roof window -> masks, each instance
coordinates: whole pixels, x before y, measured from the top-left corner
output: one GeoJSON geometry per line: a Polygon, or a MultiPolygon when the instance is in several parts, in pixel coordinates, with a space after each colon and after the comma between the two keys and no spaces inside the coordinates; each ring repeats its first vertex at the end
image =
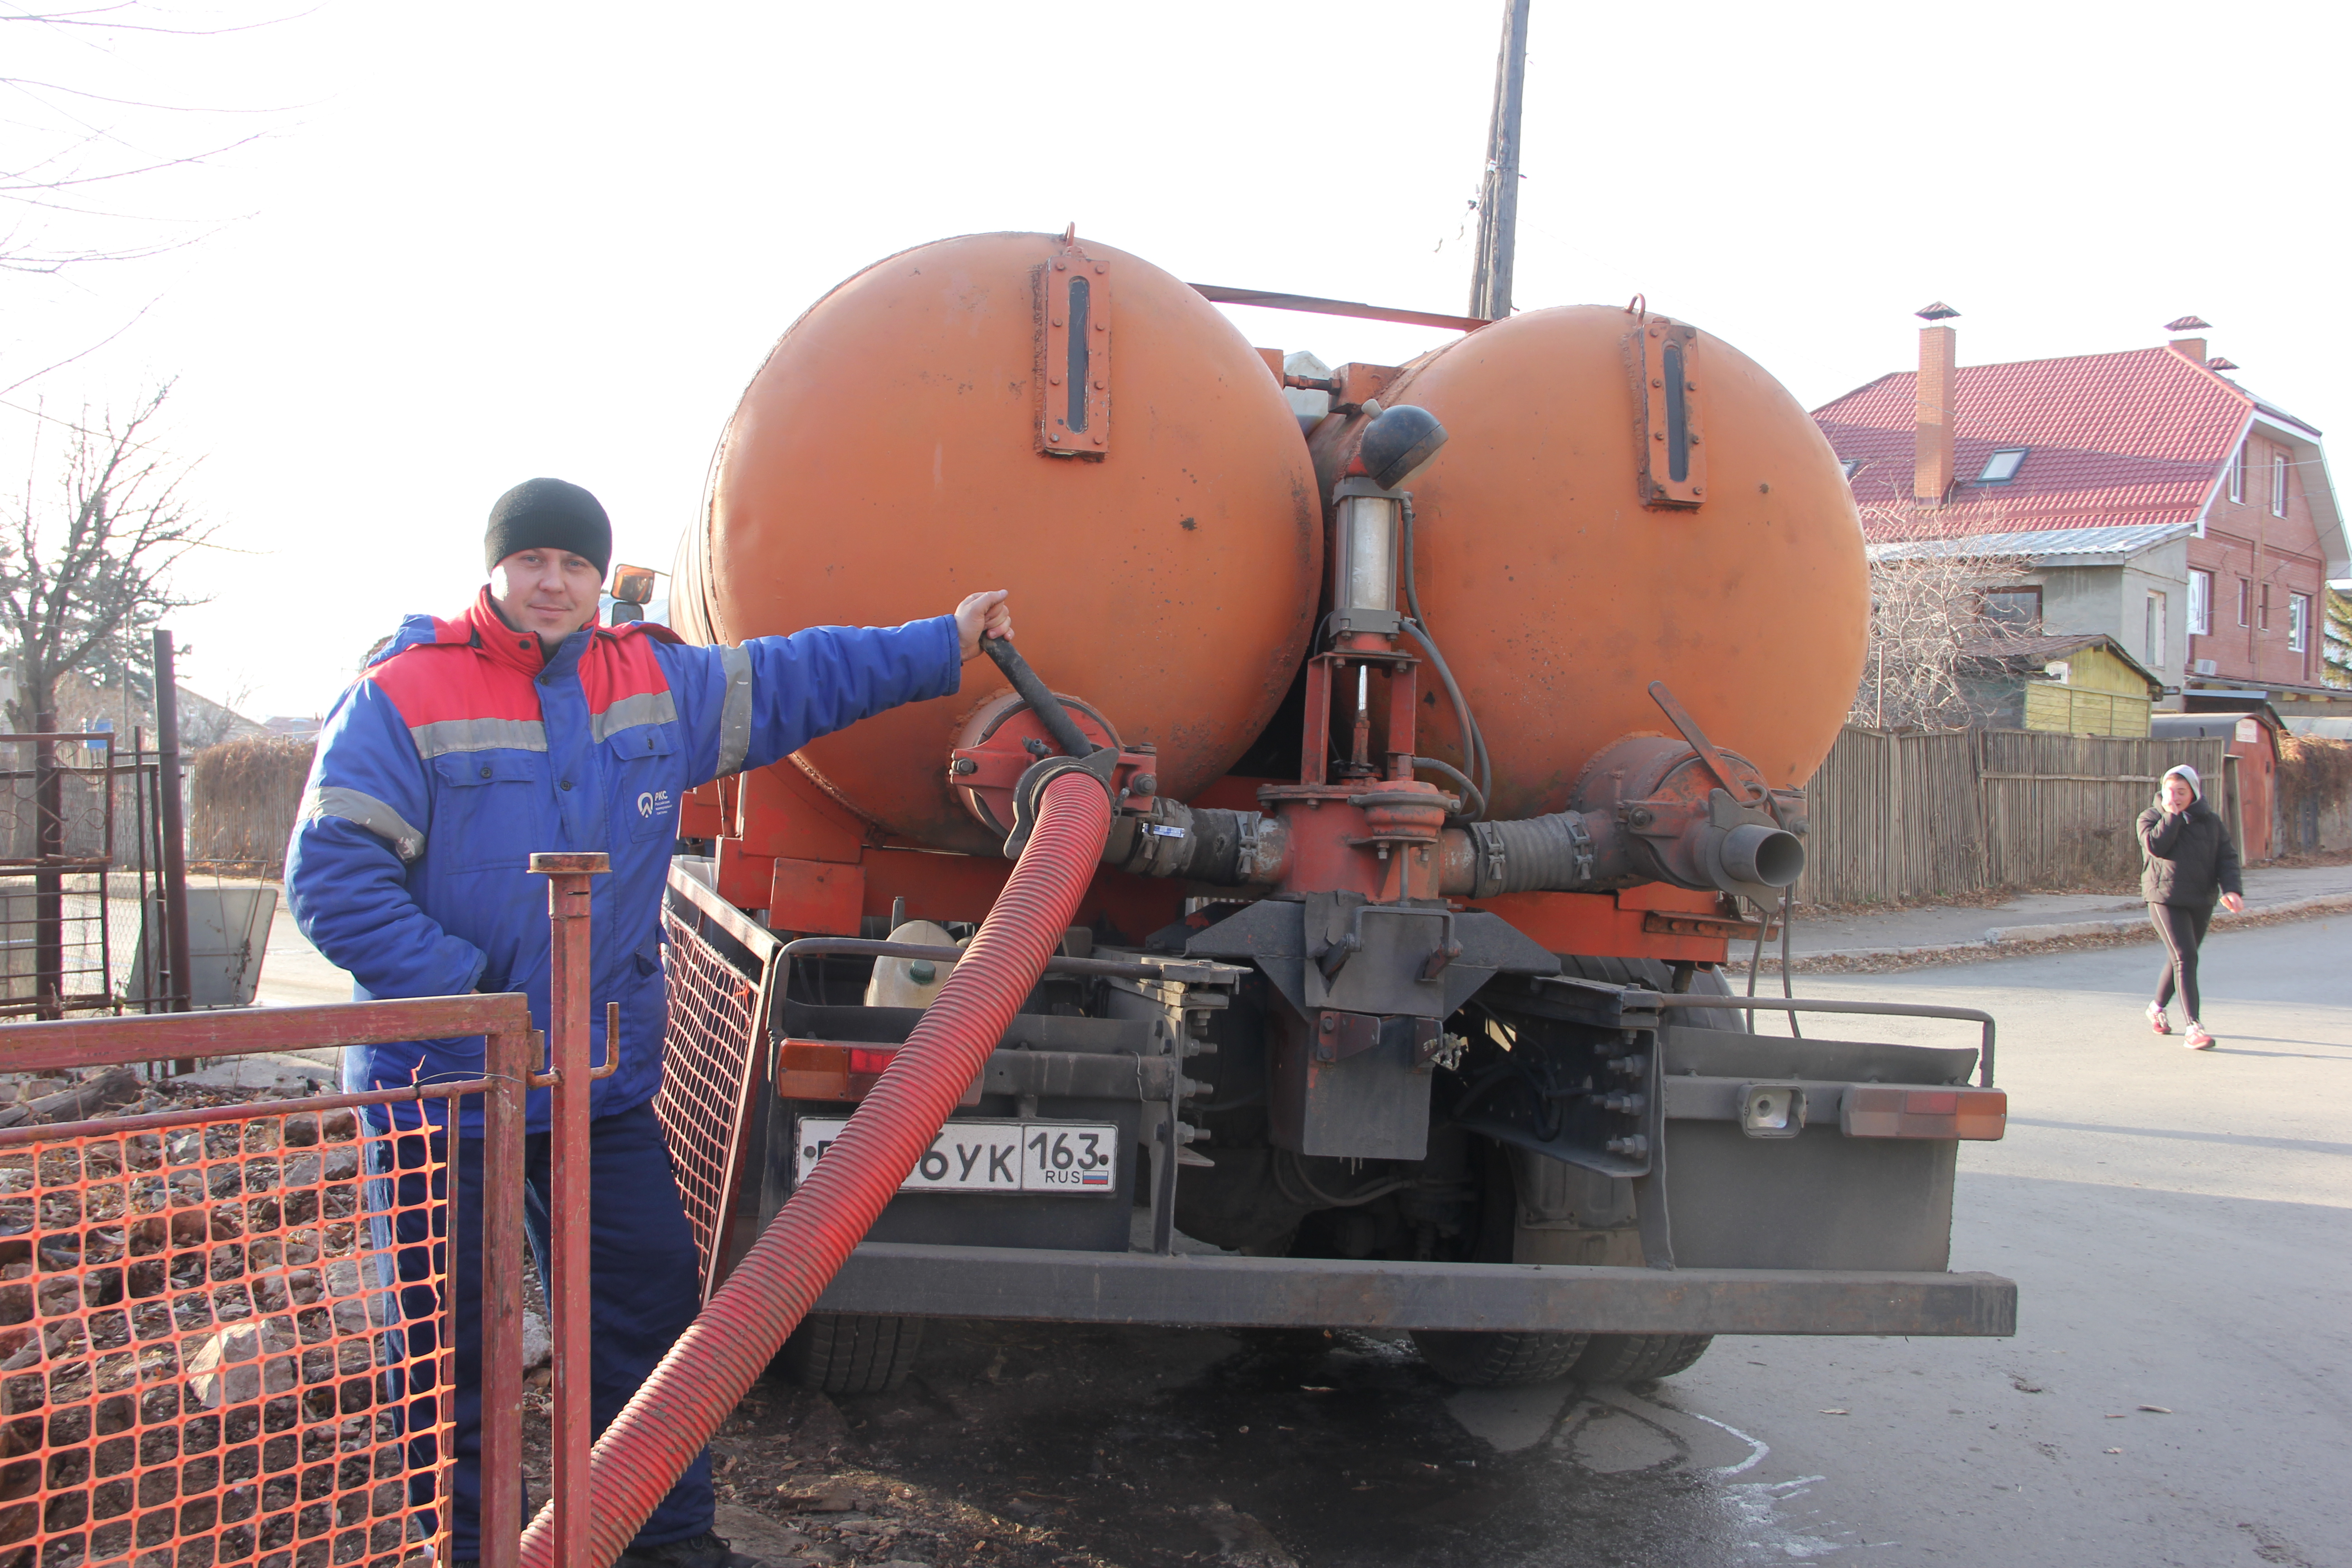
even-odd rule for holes
{"type": "Polygon", "coordinates": [[[1976,481],[1981,484],[2004,484],[2012,481],[2031,448],[2004,448],[1990,454],[1976,481]]]}
{"type": "Polygon", "coordinates": [[[1862,465],[1862,459],[1856,458],[1845,458],[1842,462],[1844,477],[1851,479],[1862,465]]]}

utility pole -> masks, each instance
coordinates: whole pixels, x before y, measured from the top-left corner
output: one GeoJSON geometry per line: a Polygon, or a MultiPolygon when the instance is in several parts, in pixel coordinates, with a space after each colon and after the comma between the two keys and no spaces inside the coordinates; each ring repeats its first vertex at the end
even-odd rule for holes
{"type": "Polygon", "coordinates": [[[1511,314],[1512,289],[1527,37],[1531,0],[1507,0],[1479,210],[1479,231],[1468,314],[1489,321],[1511,314]]]}

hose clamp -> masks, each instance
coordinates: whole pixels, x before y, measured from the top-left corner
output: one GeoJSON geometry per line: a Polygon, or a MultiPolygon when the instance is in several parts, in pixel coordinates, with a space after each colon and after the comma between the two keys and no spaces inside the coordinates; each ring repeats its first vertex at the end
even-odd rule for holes
{"type": "Polygon", "coordinates": [[[1568,816],[1567,827],[1574,869],[1574,880],[1580,885],[1590,883],[1593,879],[1595,856],[1592,838],[1580,817],[1571,814],[1568,816]]]}
{"type": "Polygon", "coordinates": [[[1046,784],[1066,773],[1077,773],[1088,776],[1103,788],[1115,811],[1118,801],[1110,780],[1122,754],[1115,748],[1100,747],[1084,758],[1060,754],[1045,756],[1024,771],[1014,789],[1015,821],[1002,850],[1006,858],[1017,860],[1036,825],[1036,802],[1046,784]]]}
{"type": "Polygon", "coordinates": [[[1470,823],[1469,827],[1476,851],[1478,865],[1475,897],[1491,897],[1504,889],[1507,856],[1505,843],[1497,824],[1487,821],[1470,823]]]}

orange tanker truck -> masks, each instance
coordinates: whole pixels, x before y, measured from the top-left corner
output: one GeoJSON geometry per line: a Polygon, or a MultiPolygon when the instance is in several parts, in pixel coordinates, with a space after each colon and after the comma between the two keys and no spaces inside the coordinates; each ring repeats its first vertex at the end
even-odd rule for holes
{"type": "Polygon", "coordinates": [[[784,333],[729,423],[673,574],[672,623],[689,640],[721,644],[816,624],[895,624],[984,586],[1016,590],[1019,650],[969,668],[961,693],[885,712],[691,800],[667,911],[672,1005],[664,1113],[712,1286],[811,1171],[905,1041],[1004,886],[1045,779],[1084,770],[1114,801],[1099,865],[1064,939],[953,1113],[782,1357],[787,1372],[831,1390],[884,1388],[907,1373],[929,1317],[1407,1331],[1435,1370],[1463,1384],[1654,1378],[1689,1365],[1716,1333],[2000,1335],[2013,1331],[2014,1285],[1947,1267],[1957,1142],[2002,1135],[1990,1019],[1964,1009],[1769,999],[1792,1033],[1756,1033],[1759,999],[1731,994],[1725,968],[1774,935],[1806,856],[1805,784],[1836,737],[1863,663],[1868,587],[1857,514],[1836,458],[1790,393],[1732,345],[1646,307],[1542,309],[1481,324],[1405,366],[1321,363],[1250,346],[1200,288],[1076,234],[966,236],[899,253],[839,285],[784,333]],[[1933,1045],[1884,1041],[1876,1015],[1934,1016],[1933,1045]]]}

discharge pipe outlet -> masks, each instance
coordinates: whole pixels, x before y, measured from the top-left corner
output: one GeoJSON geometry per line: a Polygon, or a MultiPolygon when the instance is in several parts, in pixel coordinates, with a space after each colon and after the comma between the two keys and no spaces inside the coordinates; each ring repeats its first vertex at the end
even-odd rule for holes
{"type": "MultiPolygon", "coordinates": [[[[843,1132],[593,1448],[585,1482],[595,1502],[584,1568],[608,1568],[803,1318],[933,1140],[1029,994],[1071,920],[1095,870],[1111,821],[1108,796],[1097,778],[1072,771],[1046,782],[1039,792],[1036,823],[1003,892],[935,1000],[843,1132]]],[[[523,1568],[556,1568],[551,1509],[541,1509],[521,1543],[523,1568]]]]}
{"type": "Polygon", "coordinates": [[[1528,891],[1601,891],[1654,881],[1753,895],[1752,889],[1784,889],[1801,877],[1806,860],[1802,839],[1778,826],[1745,822],[1725,828],[1704,816],[1651,834],[1607,811],[1569,812],[1523,820],[1473,824],[1465,830],[1448,830],[1441,839],[1440,890],[1448,896],[1479,898],[1528,891]]]}

